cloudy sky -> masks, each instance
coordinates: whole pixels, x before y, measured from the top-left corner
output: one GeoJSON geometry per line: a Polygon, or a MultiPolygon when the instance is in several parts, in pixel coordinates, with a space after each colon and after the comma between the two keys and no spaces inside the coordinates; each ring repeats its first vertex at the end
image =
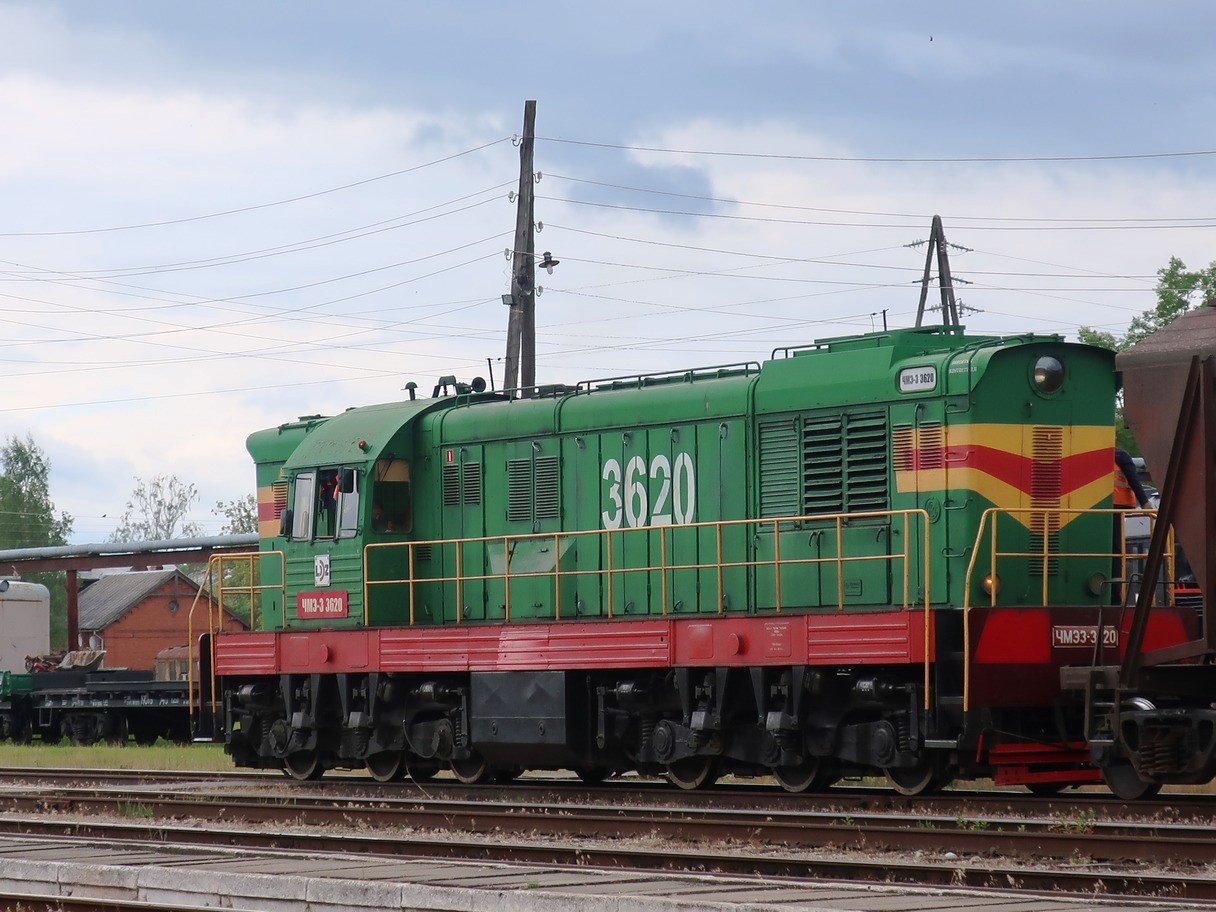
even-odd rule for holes
{"type": "Polygon", "coordinates": [[[440,374],[502,376],[512,238],[524,100],[537,100],[537,248],[561,259],[537,306],[537,378],[545,383],[768,358],[773,348],[914,321],[931,215],[942,215],[968,326],[977,331],[1075,333],[1079,325],[1118,331],[1154,301],[1155,272],[1174,255],[1195,269],[1216,259],[1216,54],[1216,7],[1206,0],[1154,5],[1121,0],[1017,3],[622,2],[572,14],[560,4],[353,1],[172,4],[157,0],[0,2],[0,435],[31,435],[51,458],[54,503],[75,517],[75,541],[103,541],[113,530],[136,479],[169,472],[200,488],[194,519],[218,532],[212,505],[253,491],[247,433],[298,417],[396,398],[410,379],[428,392],[440,374]]]}

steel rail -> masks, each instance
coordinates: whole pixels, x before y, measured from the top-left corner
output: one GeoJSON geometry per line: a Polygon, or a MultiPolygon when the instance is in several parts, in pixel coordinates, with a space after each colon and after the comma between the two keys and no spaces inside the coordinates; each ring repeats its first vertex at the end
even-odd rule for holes
{"type": "Polygon", "coordinates": [[[804,886],[808,879],[929,886],[982,888],[1060,895],[1142,896],[1216,906],[1216,879],[1193,872],[1145,873],[1106,869],[1090,870],[934,859],[907,861],[868,854],[864,859],[779,855],[766,848],[765,854],[747,855],[733,845],[711,853],[704,847],[685,848],[669,845],[654,849],[640,848],[633,843],[565,844],[552,842],[494,841],[447,832],[432,837],[417,833],[369,834],[365,833],[285,832],[228,827],[216,828],[160,822],[118,823],[94,820],[68,821],[58,818],[15,819],[0,817],[0,832],[83,840],[120,848],[126,846],[229,846],[307,856],[325,852],[361,858],[414,858],[557,865],[588,869],[710,873],[772,881],[781,878],[795,879],[804,886]]]}
{"type": "Polygon", "coordinates": [[[751,843],[799,848],[837,846],[937,853],[945,846],[959,852],[1041,859],[1085,857],[1106,862],[1143,861],[1171,863],[1183,858],[1194,864],[1216,864],[1216,826],[1159,822],[1099,821],[1087,814],[1068,819],[1024,819],[975,815],[950,817],[914,812],[784,811],[678,807],[608,807],[592,804],[523,804],[513,801],[346,797],[274,793],[133,791],[118,794],[113,789],[59,788],[0,792],[0,808],[23,814],[45,812],[277,824],[300,823],[313,826],[362,826],[490,833],[543,834],[587,838],[634,838],[645,835],[688,841],[751,843]]]}
{"type": "Polygon", "coordinates": [[[1057,817],[1062,822],[1092,818],[1132,820],[1211,820],[1216,814],[1216,794],[1180,793],[1129,803],[1114,798],[1105,791],[1065,791],[1053,796],[1037,796],[1018,790],[950,790],[933,795],[903,796],[888,788],[846,784],[821,792],[790,793],[774,785],[751,783],[690,791],[673,788],[664,780],[626,779],[588,786],[568,776],[531,777],[506,784],[465,785],[447,777],[427,782],[375,783],[360,772],[334,773],[312,783],[290,780],[277,771],[212,771],[0,768],[0,798],[7,790],[58,785],[154,788],[158,785],[188,783],[200,790],[251,784],[284,797],[323,795],[334,801],[368,799],[463,800],[621,805],[628,802],[659,803],[672,807],[707,808],[786,812],[900,812],[951,817],[1057,817]]]}

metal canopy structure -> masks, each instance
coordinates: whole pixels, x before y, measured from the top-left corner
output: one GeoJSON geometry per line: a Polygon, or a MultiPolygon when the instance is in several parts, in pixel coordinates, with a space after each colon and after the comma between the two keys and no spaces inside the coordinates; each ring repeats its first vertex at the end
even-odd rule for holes
{"type": "Polygon", "coordinates": [[[127,568],[139,570],[162,567],[166,564],[206,562],[215,554],[251,553],[257,550],[259,539],[257,532],[237,535],[127,543],[101,543],[8,550],[0,551],[0,574],[18,577],[31,573],[46,572],[65,572],[67,579],[67,636],[69,649],[76,648],[79,633],[79,572],[107,568],[127,568]]]}

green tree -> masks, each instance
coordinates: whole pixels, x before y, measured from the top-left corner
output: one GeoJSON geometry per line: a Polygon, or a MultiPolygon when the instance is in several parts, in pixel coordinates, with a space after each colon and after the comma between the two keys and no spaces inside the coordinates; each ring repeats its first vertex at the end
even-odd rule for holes
{"type": "Polygon", "coordinates": [[[15,436],[9,436],[0,452],[3,473],[0,477],[0,549],[63,545],[72,531],[73,518],[64,512],[57,517],[49,492],[50,461],[29,435],[23,440],[15,436]]]}
{"type": "Polygon", "coordinates": [[[1167,265],[1157,271],[1158,281],[1155,290],[1157,305],[1133,318],[1126,333],[1121,336],[1081,326],[1078,332],[1079,341],[1118,351],[1123,351],[1165,326],[1195,305],[1216,297],[1216,260],[1203,269],[1189,272],[1181,259],[1172,256],[1167,265]]]}
{"type": "Polygon", "coordinates": [[[218,501],[212,511],[214,515],[225,517],[225,522],[220,531],[224,535],[254,533],[258,531],[257,503],[255,498],[251,493],[241,498],[230,501],[218,501]]]}
{"type": "MultiPolygon", "coordinates": [[[[1167,325],[1195,305],[1216,298],[1216,260],[1203,269],[1188,271],[1182,260],[1172,256],[1167,265],[1157,271],[1158,281],[1155,290],[1157,305],[1134,317],[1123,336],[1082,326],[1078,332],[1078,338],[1082,342],[1117,351],[1125,350],[1167,325]]],[[[1139,447],[1124,421],[1120,394],[1116,422],[1116,445],[1134,454],[1139,454],[1139,447]]]]}
{"type": "MultiPolygon", "coordinates": [[[[73,525],[73,518],[67,513],[57,513],[49,492],[50,460],[29,434],[23,439],[10,435],[0,450],[0,549],[47,547],[67,544],[73,525]]],[[[51,594],[51,641],[53,649],[63,649],[66,643],[66,586],[64,573],[41,573],[30,575],[27,579],[47,586],[51,594]]]]}
{"type": "Polygon", "coordinates": [[[147,480],[135,477],[136,483],[119,524],[108,540],[115,542],[157,541],[195,537],[202,533],[198,523],[185,521],[185,517],[199,495],[195,485],[185,483],[175,475],[162,474],[147,480]]]}
{"type": "MultiPolygon", "coordinates": [[[[237,558],[228,558],[224,560],[223,607],[247,624],[251,622],[254,607],[258,602],[256,591],[248,588],[241,592],[242,587],[250,587],[254,582],[255,563],[237,558]]],[[[219,532],[224,535],[256,533],[258,529],[257,508],[256,498],[251,494],[231,501],[218,501],[212,511],[214,515],[223,517],[225,521],[219,532]]]]}

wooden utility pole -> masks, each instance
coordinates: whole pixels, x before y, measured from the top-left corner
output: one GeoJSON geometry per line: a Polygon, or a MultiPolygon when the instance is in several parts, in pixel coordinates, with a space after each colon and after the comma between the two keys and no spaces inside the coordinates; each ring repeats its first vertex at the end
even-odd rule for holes
{"type": "Polygon", "coordinates": [[[930,274],[935,248],[937,253],[939,286],[941,299],[942,324],[959,327],[960,323],[953,287],[953,281],[950,270],[948,253],[942,221],[939,215],[934,215],[932,221],[916,321],[917,328],[922,325],[929,284],[930,274]]]}
{"type": "Polygon", "coordinates": [[[534,132],[536,101],[528,99],[525,103],[524,124],[520,145],[520,170],[515,237],[512,252],[511,298],[503,386],[504,390],[520,390],[525,398],[531,396],[535,381],[535,286],[533,166],[534,132]]]}

